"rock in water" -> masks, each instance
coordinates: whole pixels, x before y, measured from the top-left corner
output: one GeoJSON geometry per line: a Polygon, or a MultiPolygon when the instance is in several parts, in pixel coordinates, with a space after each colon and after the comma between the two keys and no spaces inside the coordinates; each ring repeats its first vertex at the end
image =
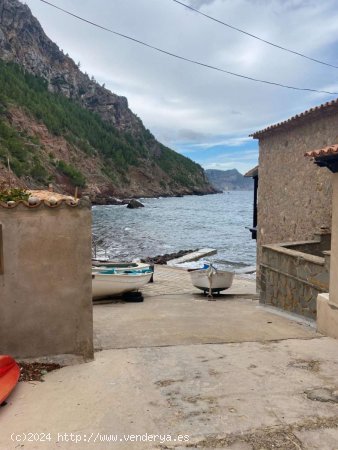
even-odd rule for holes
{"type": "Polygon", "coordinates": [[[144,204],[139,201],[135,199],[133,199],[128,203],[127,208],[132,209],[134,209],[144,207],[144,204]]]}
{"type": "Polygon", "coordinates": [[[106,203],[109,205],[123,205],[123,201],[114,197],[112,197],[108,196],[106,200],[106,203]]]}

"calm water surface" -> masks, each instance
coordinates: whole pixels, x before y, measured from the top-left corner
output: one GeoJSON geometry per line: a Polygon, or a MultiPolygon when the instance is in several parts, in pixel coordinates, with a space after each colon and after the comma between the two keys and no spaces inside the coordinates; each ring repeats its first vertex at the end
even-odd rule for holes
{"type": "MultiPolygon", "coordinates": [[[[188,196],[181,198],[144,199],[145,208],[135,209],[128,209],[124,206],[93,206],[93,228],[94,240],[98,243],[98,247],[105,248],[109,257],[116,260],[127,260],[174,252],[184,249],[193,249],[205,247],[210,247],[218,250],[218,254],[207,259],[215,262],[220,267],[238,268],[255,264],[256,247],[249,230],[244,227],[252,225],[252,211],[253,195],[252,191],[232,191],[228,193],[203,196],[188,196]]],[[[104,252],[98,250],[98,255],[104,256],[104,252]]]]}

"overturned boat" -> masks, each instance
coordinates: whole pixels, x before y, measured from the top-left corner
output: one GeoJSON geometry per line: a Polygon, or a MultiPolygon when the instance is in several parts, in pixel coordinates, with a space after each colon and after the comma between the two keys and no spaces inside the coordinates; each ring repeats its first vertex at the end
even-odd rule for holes
{"type": "Polygon", "coordinates": [[[20,369],[18,365],[15,360],[11,357],[7,355],[0,355],[0,405],[2,405],[10,394],[17,384],[20,376],[20,369]]]}
{"type": "Polygon", "coordinates": [[[92,272],[92,293],[93,299],[100,299],[108,297],[118,296],[130,292],[136,291],[148,283],[149,283],[153,275],[153,271],[149,267],[134,269],[129,267],[124,269],[120,268],[106,268],[93,267],[92,272]]]}
{"type": "Polygon", "coordinates": [[[197,288],[203,291],[205,295],[208,295],[211,299],[215,293],[219,294],[221,292],[231,287],[234,277],[234,273],[230,271],[218,270],[214,266],[210,265],[204,265],[204,267],[200,269],[193,269],[189,271],[190,273],[192,284],[197,288]]]}

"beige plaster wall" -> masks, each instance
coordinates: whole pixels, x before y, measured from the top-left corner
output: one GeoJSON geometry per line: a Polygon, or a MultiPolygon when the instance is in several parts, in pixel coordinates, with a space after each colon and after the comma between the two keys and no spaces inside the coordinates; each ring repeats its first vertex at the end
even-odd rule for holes
{"type": "Polygon", "coordinates": [[[36,208],[28,208],[21,204],[11,210],[0,207],[0,221],[3,237],[3,274],[0,274],[0,353],[4,354],[8,353],[16,357],[37,357],[53,355],[79,355],[86,359],[93,358],[93,331],[91,281],[91,216],[90,205],[83,199],[78,207],[73,207],[63,204],[55,208],[51,208],[43,204],[36,208]]]}
{"type": "Polygon", "coordinates": [[[338,114],[320,118],[300,125],[292,129],[276,131],[270,135],[260,138],[258,209],[258,232],[257,236],[259,265],[262,245],[312,239],[314,234],[319,231],[321,227],[331,228],[332,175],[329,171],[319,168],[308,158],[303,157],[305,152],[338,142],[338,114]]]}
{"type": "Polygon", "coordinates": [[[317,304],[317,328],[319,332],[331,337],[338,339],[338,172],[333,175],[333,195],[332,218],[332,234],[331,247],[330,280],[329,293],[323,293],[318,295],[317,304]]]}
{"type": "Polygon", "coordinates": [[[317,304],[317,331],[323,334],[333,338],[338,339],[338,308],[330,303],[330,297],[328,293],[322,293],[318,295],[317,304]]]}
{"type": "MultiPolygon", "coordinates": [[[[331,251],[330,277],[330,304],[338,308],[338,172],[333,175],[333,196],[332,219],[332,228],[331,251]]],[[[338,335],[338,329],[337,332],[338,335]]]]}

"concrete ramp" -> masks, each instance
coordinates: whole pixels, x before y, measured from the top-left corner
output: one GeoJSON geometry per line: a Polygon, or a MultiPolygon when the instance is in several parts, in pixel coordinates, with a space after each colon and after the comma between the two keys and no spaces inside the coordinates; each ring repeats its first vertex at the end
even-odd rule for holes
{"type": "Polygon", "coordinates": [[[287,317],[274,314],[271,310],[259,305],[257,300],[255,281],[236,277],[232,287],[221,295],[215,297],[216,301],[210,301],[198,290],[192,286],[188,272],[165,266],[156,266],[154,282],[142,289],[145,299],[144,303],[127,303],[119,302],[94,306],[94,340],[96,349],[168,346],[199,344],[266,341],[300,338],[310,339],[316,336],[316,331],[299,320],[291,320],[287,317]]]}
{"type": "Polygon", "coordinates": [[[169,266],[174,267],[180,264],[188,262],[197,261],[207,256],[210,256],[218,253],[216,249],[207,248],[203,248],[199,250],[194,252],[189,253],[185,256],[168,261],[167,264],[169,266]]]}

